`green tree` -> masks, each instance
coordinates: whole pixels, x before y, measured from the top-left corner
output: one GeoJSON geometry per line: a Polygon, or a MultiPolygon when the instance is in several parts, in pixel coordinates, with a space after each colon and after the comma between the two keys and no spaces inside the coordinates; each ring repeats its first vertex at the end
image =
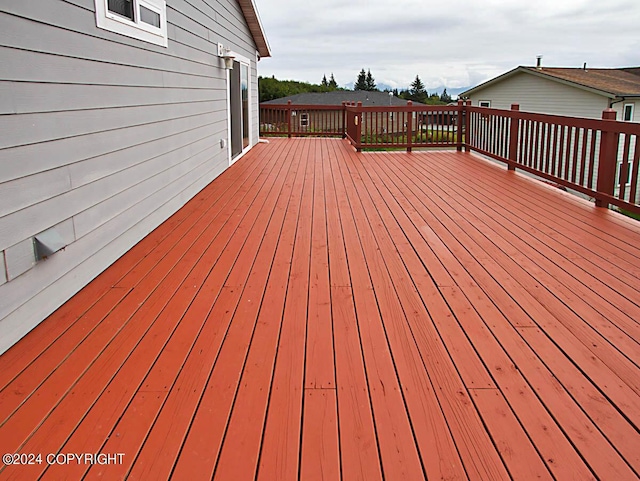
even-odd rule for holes
{"type": "Polygon", "coordinates": [[[321,86],[323,87],[327,87],[328,89],[329,85],[326,76],[327,75],[323,75],[322,81],[321,82],[321,86]]]}
{"type": "Polygon", "coordinates": [[[362,69],[359,74],[357,78],[356,82],[354,86],[354,90],[367,90],[366,73],[364,69],[362,69]]]}
{"type": "Polygon", "coordinates": [[[338,87],[338,85],[334,77],[334,75],[335,74],[331,73],[330,78],[328,85],[328,87],[332,90],[336,90],[338,87]]]}
{"type": "Polygon", "coordinates": [[[301,93],[312,92],[326,92],[332,90],[338,90],[339,88],[334,89],[320,84],[312,84],[304,82],[289,80],[279,80],[273,77],[258,77],[258,85],[260,102],[276,99],[301,93]]]}
{"type": "Polygon", "coordinates": [[[451,102],[451,97],[447,92],[446,88],[445,87],[441,95],[440,96],[440,101],[447,104],[451,102]]]}
{"type": "Polygon", "coordinates": [[[377,89],[375,81],[370,71],[371,70],[368,70],[365,81],[366,85],[366,86],[365,90],[370,91],[376,91],[377,89]]]}
{"type": "Polygon", "coordinates": [[[424,85],[417,74],[415,79],[412,83],[410,87],[409,93],[411,98],[411,100],[424,103],[428,99],[428,94],[424,85]]]}

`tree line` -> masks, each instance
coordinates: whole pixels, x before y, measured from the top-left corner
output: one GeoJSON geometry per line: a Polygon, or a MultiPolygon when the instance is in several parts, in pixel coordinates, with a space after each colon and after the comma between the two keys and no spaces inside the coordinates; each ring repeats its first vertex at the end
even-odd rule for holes
{"type": "MultiPolygon", "coordinates": [[[[326,73],[319,84],[287,80],[279,80],[274,77],[258,77],[259,94],[260,102],[281,98],[301,93],[314,92],[327,92],[337,90],[348,90],[339,87],[332,72],[328,81],[326,73]]],[[[440,96],[436,93],[429,94],[420,78],[418,74],[408,89],[383,90],[387,92],[392,92],[396,97],[426,104],[448,104],[452,100],[445,88],[440,96]]],[[[379,91],[371,71],[363,68],[358,75],[353,90],[379,91]]]]}
{"type": "Polygon", "coordinates": [[[336,90],[346,90],[339,87],[332,72],[329,79],[324,74],[320,84],[314,84],[305,82],[289,80],[279,80],[274,77],[258,77],[259,98],[261,102],[303,93],[314,92],[328,92],[336,90]]]}
{"type": "MultiPolygon", "coordinates": [[[[392,91],[395,96],[403,99],[426,104],[447,104],[451,102],[451,97],[447,92],[445,88],[440,96],[436,93],[429,94],[420,78],[417,74],[415,79],[411,84],[409,89],[401,89],[403,90],[393,89],[392,91]]],[[[380,91],[377,87],[370,70],[366,72],[363,68],[359,73],[354,86],[354,90],[376,91],[380,91]]],[[[391,90],[385,89],[385,93],[391,90]]]]}

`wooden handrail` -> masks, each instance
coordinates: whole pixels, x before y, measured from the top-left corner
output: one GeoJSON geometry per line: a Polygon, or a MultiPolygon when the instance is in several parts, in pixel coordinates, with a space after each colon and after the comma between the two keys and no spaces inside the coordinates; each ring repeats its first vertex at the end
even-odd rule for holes
{"type": "Polygon", "coordinates": [[[603,119],[589,119],[520,111],[518,104],[513,104],[509,110],[471,106],[470,101],[458,101],[457,105],[438,106],[407,103],[399,106],[364,106],[360,103],[344,102],[340,106],[314,105],[294,105],[289,102],[285,105],[264,104],[260,106],[261,116],[261,135],[284,135],[288,136],[321,135],[339,136],[348,139],[358,152],[369,149],[405,149],[409,152],[418,148],[439,147],[476,152],[505,163],[509,170],[520,169],[592,197],[598,206],[613,204],[640,214],[640,123],[615,121],[615,112],[609,109],[603,113],[603,119]]]}

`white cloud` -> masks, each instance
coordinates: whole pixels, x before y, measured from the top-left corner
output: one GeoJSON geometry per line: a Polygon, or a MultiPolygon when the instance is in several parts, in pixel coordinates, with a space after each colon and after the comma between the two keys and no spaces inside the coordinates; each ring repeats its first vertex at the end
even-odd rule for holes
{"type": "Polygon", "coordinates": [[[273,53],[273,58],[262,60],[259,65],[259,74],[318,83],[323,76],[333,72],[339,84],[344,85],[354,81],[361,68],[370,69],[377,81],[400,87],[408,86],[418,73],[428,89],[469,87],[520,65],[534,65],[536,55],[544,55],[543,64],[549,66],[581,66],[584,61],[593,67],[610,67],[640,65],[640,3],[626,0],[542,0],[526,2],[519,0],[455,0],[449,1],[397,0],[393,2],[370,0],[307,2],[280,0],[256,0],[273,53]]]}

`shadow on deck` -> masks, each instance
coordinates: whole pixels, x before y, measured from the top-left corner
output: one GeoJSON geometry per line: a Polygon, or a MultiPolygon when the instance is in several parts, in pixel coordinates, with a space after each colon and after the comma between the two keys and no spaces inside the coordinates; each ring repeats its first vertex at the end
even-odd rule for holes
{"type": "Polygon", "coordinates": [[[145,479],[295,480],[300,479],[391,480],[444,479],[636,479],[640,471],[640,300],[640,224],[466,153],[442,152],[356,154],[344,140],[274,139],[255,148],[0,358],[0,453],[41,453],[41,463],[0,467],[2,479],[120,478],[145,479]],[[113,456],[90,459],[45,458],[48,453],[103,453],[113,456]]]}

